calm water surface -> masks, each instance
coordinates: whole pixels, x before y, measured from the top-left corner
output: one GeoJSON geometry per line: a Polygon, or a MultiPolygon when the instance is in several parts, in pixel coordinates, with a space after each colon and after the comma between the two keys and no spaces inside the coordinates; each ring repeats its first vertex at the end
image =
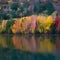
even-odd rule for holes
{"type": "Polygon", "coordinates": [[[41,35],[43,36],[36,36],[32,35],[34,36],[28,35],[14,35],[12,36],[8,35],[10,36],[6,35],[0,35],[0,60],[60,60],[60,36],[49,36],[48,35],[46,36],[41,35]]]}

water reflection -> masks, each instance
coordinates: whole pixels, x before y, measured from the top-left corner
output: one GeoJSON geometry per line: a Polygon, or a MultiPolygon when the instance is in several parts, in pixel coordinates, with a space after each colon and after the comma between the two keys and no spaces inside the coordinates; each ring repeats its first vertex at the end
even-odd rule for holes
{"type": "Polygon", "coordinates": [[[0,57],[1,59],[0,60],[2,59],[3,60],[5,57],[7,60],[11,59],[9,60],[14,60],[12,59],[17,60],[39,60],[37,59],[41,60],[39,59],[44,60],[46,59],[47,60],[56,60],[54,59],[58,57],[59,59],[58,55],[58,51],[60,51],[60,37],[54,36],[29,36],[31,35],[25,36],[27,35],[19,36],[16,35],[12,36],[6,36],[0,35],[0,57]],[[5,55],[6,53],[6,57],[5,55]]]}

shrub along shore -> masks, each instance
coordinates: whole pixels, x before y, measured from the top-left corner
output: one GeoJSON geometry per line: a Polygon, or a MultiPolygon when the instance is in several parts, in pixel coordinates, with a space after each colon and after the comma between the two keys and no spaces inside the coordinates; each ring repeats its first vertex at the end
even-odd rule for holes
{"type": "Polygon", "coordinates": [[[48,34],[46,33],[51,34],[60,33],[60,17],[55,16],[51,15],[47,16],[48,15],[37,15],[39,16],[35,15],[30,15],[32,16],[21,17],[23,18],[17,18],[9,20],[1,20],[0,23],[0,33],[2,34],[6,34],[4,33],[8,34],[6,33],[11,34],[38,34],[36,33],[41,34],[46,34],[44,33],[48,34]]]}

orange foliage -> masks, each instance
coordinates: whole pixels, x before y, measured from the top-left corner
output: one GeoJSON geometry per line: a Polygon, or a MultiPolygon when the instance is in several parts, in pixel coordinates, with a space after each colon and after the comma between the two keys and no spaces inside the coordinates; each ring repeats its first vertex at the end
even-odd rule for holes
{"type": "Polygon", "coordinates": [[[15,20],[15,22],[12,27],[12,31],[15,35],[19,30],[19,20],[15,20]]]}

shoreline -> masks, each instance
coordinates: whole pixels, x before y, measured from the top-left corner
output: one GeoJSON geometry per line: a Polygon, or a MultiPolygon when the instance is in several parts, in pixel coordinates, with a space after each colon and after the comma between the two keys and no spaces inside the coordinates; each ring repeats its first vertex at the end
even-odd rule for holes
{"type": "Polygon", "coordinates": [[[8,34],[4,33],[6,34],[0,34],[0,36],[15,36],[13,35],[20,36],[60,36],[60,34],[46,34],[48,33],[44,34],[46,33],[36,34],[8,34]]]}

